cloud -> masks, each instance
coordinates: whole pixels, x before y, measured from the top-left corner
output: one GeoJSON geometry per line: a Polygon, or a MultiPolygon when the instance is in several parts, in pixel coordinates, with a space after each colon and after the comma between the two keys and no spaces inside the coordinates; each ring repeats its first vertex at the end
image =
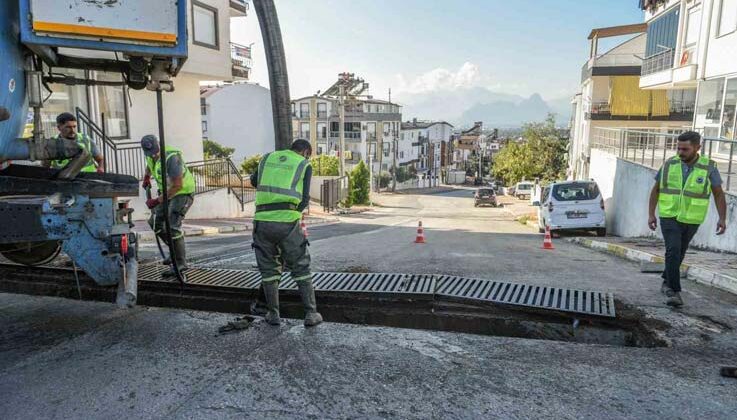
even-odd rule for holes
{"type": "Polygon", "coordinates": [[[420,75],[409,81],[401,74],[396,76],[400,92],[413,93],[422,93],[478,86],[482,84],[483,78],[477,65],[470,62],[465,62],[457,71],[453,71],[443,68],[436,68],[420,75]]]}

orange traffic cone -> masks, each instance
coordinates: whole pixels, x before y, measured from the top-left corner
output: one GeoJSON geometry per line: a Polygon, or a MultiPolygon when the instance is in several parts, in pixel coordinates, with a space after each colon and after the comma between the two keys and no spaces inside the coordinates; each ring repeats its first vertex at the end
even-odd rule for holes
{"type": "Polygon", "coordinates": [[[307,228],[305,221],[305,217],[306,216],[302,215],[301,224],[300,224],[303,234],[303,235],[306,239],[308,237],[308,233],[307,228]]]}
{"type": "Polygon", "coordinates": [[[419,221],[415,243],[420,244],[424,244],[425,242],[425,238],[423,226],[421,221],[419,221]]]}
{"type": "Polygon", "coordinates": [[[546,226],[544,239],[543,244],[543,249],[550,249],[550,250],[554,249],[554,247],[552,241],[551,234],[549,226],[546,226]]]}

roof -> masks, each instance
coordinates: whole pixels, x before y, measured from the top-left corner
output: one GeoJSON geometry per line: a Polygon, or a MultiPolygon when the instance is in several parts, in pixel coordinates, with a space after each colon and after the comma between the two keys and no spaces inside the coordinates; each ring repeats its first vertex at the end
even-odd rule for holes
{"type": "Polygon", "coordinates": [[[405,130],[416,129],[423,129],[428,128],[434,125],[441,124],[446,124],[453,128],[453,125],[447,122],[443,121],[409,121],[401,123],[401,129],[405,130]]]}
{"type": "Polygon", "coordinates": [[[634,24],[618,26],[599,28],[592,29],[591,33],[589,34],[588,39],[590,40],[594,38],[603,38],[619,36],[631,34],[642,33],[647,31],[647,23],[637,23],[639,24],[634,24]]]}

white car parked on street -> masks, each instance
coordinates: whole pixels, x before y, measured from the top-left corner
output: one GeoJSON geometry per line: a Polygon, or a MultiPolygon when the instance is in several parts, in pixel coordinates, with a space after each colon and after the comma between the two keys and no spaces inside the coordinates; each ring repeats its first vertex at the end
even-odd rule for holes
{"type": "Polygon", "coordinates": [[[551,184],[543,188],[538,210],[538,221],[540,232],[544,232],[547,225],[551,231],[568,229],[587,230],[595,230],[598,236],[606,236],[606,222],[604,202],[597,184],[593,181],[563,181],[551,184]]]}

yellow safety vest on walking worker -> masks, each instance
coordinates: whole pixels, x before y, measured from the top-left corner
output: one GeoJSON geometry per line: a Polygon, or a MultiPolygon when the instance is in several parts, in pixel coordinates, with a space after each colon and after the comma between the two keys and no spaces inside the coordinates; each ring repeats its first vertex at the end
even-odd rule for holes
{"type": "Polygon", "coordinates": [[[256,198],[256,212],[253,220],[259,221],[278,222],[295,222],[301,218],[301,214],[297,209],[302,200],[304,176],[310,161],[292,150],[284,150],[271,153],[263,157],[259,165],[256,198]]]}
{"type": "MultiPolygon", "coordinates": [[[[175,196],[187,194],[193,194],[195,190],[195,182],[194,177],[185,164],[180,150],[173,147],[166,146],[166,150],[167,168],[168,170],[169,158],[175,155],[178,155],[183,166],[183,178],[182,187],[175,196]]],[[[156,182],[158,187],[162,188],[162,182],[161,153],[159,159],[155,161],[152,157],[146,156],[146,164],[149,171],[156,182]]]]}
{"type": "Polygon", "coordinates": [[[709,178],[710,171],[714,169],[715,163],[704,156],[700,156],[684,183],[682,165],[686,164],[677,156],[666,161],[661,172],[658,199],[659,214],[661,218],[674,218],[681,223],[694,224],[702,224],[707,214],[711,192],[711,184],[709,178]]]}

